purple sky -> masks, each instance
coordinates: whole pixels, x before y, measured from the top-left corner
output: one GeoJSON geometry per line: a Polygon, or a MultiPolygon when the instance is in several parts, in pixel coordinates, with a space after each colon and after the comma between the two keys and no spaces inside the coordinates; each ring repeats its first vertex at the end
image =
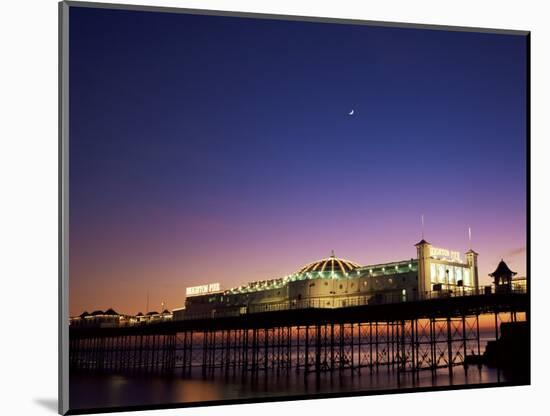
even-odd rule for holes
{"type": "Polygon", "coordinates": [[[183,306],[185,287],[219,281],[226,288],[250,281],[283,276],[335,250],[336,255],[364,264],[414,258],[414,244],[421,238],[420,214],[425,214],[425,238],[436,246],[464,251],[468,250],[468,226],[472,226],[472,247],[479,252],[481,283],[489,283],[487,275],[503,257],[515,272],[526,273],[526,38],[521,36],[467,33],[106,10],[72,7],[70,31],[70,211],[70,314],[111,307],[126,313],[144,312],[148,292],[151,309],[159,309],[163,300],[169,308],[183,306]]]}

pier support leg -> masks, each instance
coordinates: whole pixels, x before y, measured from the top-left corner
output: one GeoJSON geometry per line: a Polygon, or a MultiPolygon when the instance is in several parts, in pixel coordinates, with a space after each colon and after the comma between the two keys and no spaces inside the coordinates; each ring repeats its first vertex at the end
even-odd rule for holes
{"type": "Polygon", "coordinates": [[[451,324],[452,326],[451,318],[447,316],[447,342],[448,362],[449,374],[451,378],[453,374],[453,355],[452,336],[452,331],[451,324]]]}

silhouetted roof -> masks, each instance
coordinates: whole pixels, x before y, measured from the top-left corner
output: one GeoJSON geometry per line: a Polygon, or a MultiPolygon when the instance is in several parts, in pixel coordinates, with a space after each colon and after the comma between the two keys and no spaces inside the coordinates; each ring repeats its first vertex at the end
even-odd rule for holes
{"type": "Polygon", "coordinates": [[[172,313],[168,310],[166,309],[161,313],[165,314],[169,314],[172,313]]]}
{"type": "Polygon", "coordinates": [[[90,315],[95,316],[99,315],[103,315],[104,313],[104,312],[100,310],[95,310],[97,311],[93,311],[90,315]]]}
{"type": "Polygon", "coordinates": [[[82,318],[86,318],[84,317],[91,315],[86,311],[83,312],[83,313],[79,315],[81,319],[82,318]]]}
{"type": "Polygon", "coordinates": [[[427,242],[427,241],[423,239],[416,244],[414,245],[417,246],[425,244],[431,244],[427,242]]]}
{"type": "Polygon", "coordinates": [[[506,263],[502,260],[501,260],[496,269],[493,273],[489,274],[489,275],[493,277],[510,276],[516,275],[517,273],[509,269],[509,268],[506,263]]]}
{"type": "Polygon", "coordinates": [[[153,312],[149,312],[146,314],[150,316],[153,315],[158,315],[158,312],[156,311],[151,311],[153,312]]]}
{"type": "Polygon", "coordinates": [[[135,316],[143,316],[143,313],[141,312],[137,312],[139,313],[135,316]]]}
{"type": "Polygon", "coordinates": [[[110,308],[103,313],[106,315],[118,315],[118,313],[111,308],[110,308]]]}

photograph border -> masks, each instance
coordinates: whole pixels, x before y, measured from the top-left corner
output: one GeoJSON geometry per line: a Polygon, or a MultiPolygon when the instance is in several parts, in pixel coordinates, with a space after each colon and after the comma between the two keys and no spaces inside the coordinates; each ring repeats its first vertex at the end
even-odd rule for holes
{"type": "MultiPolygon", "coordinates": [[[[526,144],[526,266],[528,303],[526,313],[526,320],[531,340],[531,245],[531,30],[509,30],[505,29],[379,21],[311,16],[304,16],[230,11],[130,4],[124,4],[72,1],[60,1],[58,5],[58,126],[59,130],[58,147],[58,313],[58,410],[60,414],[75,414],[106,413],[124,411],[152,410],[272,402],[394,394],[459,390],[525,385],[525,383],[488,383],[457,386],[404,388],[400,390],[390,389],[329,393],[303,394],[262,398],[219,400],[203,402],[192,402],[108,407],[73,410],[69,408],[69,219],[69,116],[69,12],[71,7],[151,12],[155,12],[277,20],[416,29],[524,36],[526,44],[526,144]]],[[[529,368],[531,368],[531,357],[529,357],[529,368]]],[[[527,385],[531,383],[530,374],[527,385]]]]}

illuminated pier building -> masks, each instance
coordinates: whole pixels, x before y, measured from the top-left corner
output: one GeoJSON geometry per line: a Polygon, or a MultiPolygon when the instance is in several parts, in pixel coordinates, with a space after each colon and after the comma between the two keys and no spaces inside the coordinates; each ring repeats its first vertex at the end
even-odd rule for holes
{"type": "Polygon", "coordinates": [[[381,264],[361,265],[334,255],[305,265],[294,273],[280,278],[253,282],[237,287],[221,291],[218,284],[214,284],[188,288],[185,308],[174,311],[174,319],[183,319],[204,316],[232,316],[246,313],[308,307],[333,308],[370,304],[418,300],[436,296],[447,296],[454,293],[465,294],[476,291],[478,287],[477,253],[472,250],[467,251],[463,259],[459,252],[435,247],[422,239],[416,246],[417,258],[381,264]]]}

